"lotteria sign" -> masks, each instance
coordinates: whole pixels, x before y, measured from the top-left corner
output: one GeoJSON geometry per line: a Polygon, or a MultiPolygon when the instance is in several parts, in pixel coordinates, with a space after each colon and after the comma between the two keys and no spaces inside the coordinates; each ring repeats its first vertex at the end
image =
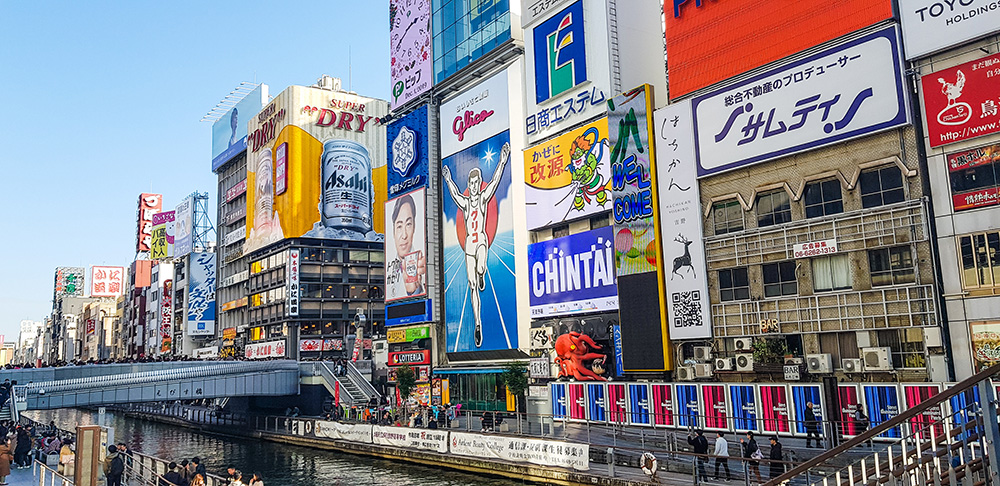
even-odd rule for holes
{"type": "Polygon", "coordinates": [[[516,63],[443,104],[440,109],[441,155],[446,156],[456,153],[509,128],[509,114],[508,77],[512,75],[512,70],[519,77],[519,64],[516,63]]]}
{"type": "Polygon", "coordinates": [[[391,366],[416,365],[426,365],[430,364],[430,350],[418,350],[416,351],[405,351],[389,353],[388,360],[388,365],[391,366]]]}
{"type": "Polygon", "coordinates": [[[618,310],[618,292],[615,276],[613,228],[604,227],[591,231],[529,245],[528,252],[531,291],[529,299],[532,317],[551,316],[611,310],[618,310]]]}

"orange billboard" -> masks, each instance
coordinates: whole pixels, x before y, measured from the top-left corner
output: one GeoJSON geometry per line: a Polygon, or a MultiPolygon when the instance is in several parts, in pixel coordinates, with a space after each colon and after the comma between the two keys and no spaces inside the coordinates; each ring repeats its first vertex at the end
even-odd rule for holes
{"type": "Polygon", "coordinates": [[[780,0],[774,1],[746,0],[666,0],[664,4],[665,29],[670,98],[675,98],[874,24],[893,17],[891,0],[780,0]]]}

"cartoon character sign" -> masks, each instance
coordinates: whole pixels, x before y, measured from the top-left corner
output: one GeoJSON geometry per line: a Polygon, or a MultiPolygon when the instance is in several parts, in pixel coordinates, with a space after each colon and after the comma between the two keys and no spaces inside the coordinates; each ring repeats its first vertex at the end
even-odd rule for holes
{"type": "Polygon", "coordinates": [[[591,337],[574,331],[559,336],[555,341],[556,361],[560,368],[559,377],[574,378],[578,380],[590,380],[605,381],[606,379],[600,375],[604,374],[606,370],[605,365],[606,355],[593,351],[603,349],[600,345],[596,344],[591,337]]]}
{"type": "Polygon", "coordinates": [[[510,204],[509,131],[504,131],[442,160],[442,174],[447,190],[443,206],[445,249],[445,312],[449,352],[508,349],[517,348],[516,295],[512,212],[510,204]],[[463,183],[461,188],[455,181],[456,176],[463,183]]]}

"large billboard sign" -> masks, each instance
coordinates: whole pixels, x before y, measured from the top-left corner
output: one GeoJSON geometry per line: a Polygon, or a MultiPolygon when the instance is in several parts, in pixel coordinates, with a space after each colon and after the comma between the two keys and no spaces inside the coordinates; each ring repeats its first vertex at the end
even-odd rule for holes
{"type": "Polygon", "coordinates": [[[441,151],[442,157],[454,154],[500,132],[509,129],[510,125],[508,89],[508,75],[516,64],[471,88],[440,106],[440,123],[441,151]]]}
{"type": "Polygon", "coordinates": [[[216,253],[193,253],[190,257],[188,280],[189,287],[188,294],[187,333],[190,336],[210,336],[215,334],[215,326],[216,304],[215,300],[216,280],[216,253]]]}
{"type": "Polygon", "coordinates": [[[93,266],[91,269],[90,292],[90,297],[116,297],[120,295],[124,292],[124,280],[125,272],[123,267],[109,266],[93,266]]]}
{"type": "Polygon", "coordinates": [[[618,310],[618,292],[615,275],[613,239],[615,234],[610,226],[590,231],[528,245],[528,266],[530,273],[530,294],[531,314],[533,318],[614,310],[618,310]]]}
{"type": "Polygon", "coordinates": [[[818,0],[802,0],[782,2],[780,7],[772,3],[753,0],[700,1],[674,0],[665,3],[665,32],[671,96],[675,98],[708,86],[893,17],[892,1],[888,0],[842,0],[834,2],[818,0]]]}
{"type": "Polygon", "coordinates": [[[817,148],[908,124],[909,120],[897,30],[892,26],[767,71],[733,85],[722,88],[693,99],[698,165],[698,175],[702,177],[817,148]]]}
{"type": "Polygon", "coordinates": [[[387,102],[343,92],[297,86],[290,86],[250,120],[247,154],[247,240],[244,247],[247,253],[286,238],[303,237],[363,241],[382,241],[386,184],[386,131],[378,121],[388,113],[387,102]]]}
{"type": "Polygon", "coordinates": [[[192,197],[187,197],[180,204],[176,206],[174,213],[174,251],[173,255],[176,257],[182,257],[193,251],[193,229],[194,207],[194,201],[192,197]]]}
{"type": "Polygon", "coordinates": [[[1000,54],[994,54],[973,61],[922,76],[921,80],[924,105],[924,115],[930,147],[936,147],[1000,132],[1000,54]]]}
{"type": "Polygon", "coordinates": [[[388,197],[393,197],[427,185],[429,152],[429,110],[428,105],[424,105],[419,108],[390,123],[387,127],[388,159],[387,179],[388,189],[388,197]]]}
{"type": "Polygon", "coordinates": [[[392,110],[404,104],[430,88],[433,83],[431,44],[430,0],[389,0],[390,43],[392,95],[390,102],[392,110]]]}
{"type": "Polygon", "coordinates": [[[426,267],[426,189],[422,188],[387,201],[385,212],[387,219],[385,223],[386,231],[385,260],[386,264],[385,301],[390,302],[427,296],[426,267]]]}
{"type": "Polygon", "coordinates": [[[960,211],[996,205],[1000,203],[1000,183],[994,175],[1000,164],[1000,143],[965,150],[961,152],[948,154],[946,158],[951,184],[951,192],[954,211],[960,211]]]}
{"type": "Polygon", "coordinates": [[[173,281],[169,279],[163,282],[160,303],[160,321],[159,325],[160,343],[160,353],[169,353],[171,349],[173,332],[173,281]]]}
{"type": "Polygon", "coordinates": [[[247,131],[247,121],[260,111],[268,96],[268,85],[260,85],[242,99],[213,124],[212,131],[212,171],[216,170],[239,153],[246,149],[247,131]]]}
{"type": "Polygon", "coordinates": [[[57,267],[55,271],[54,282],[54,298],[57,300],[62,297],[80,297],[84,295],[84,289],[85,269],[81,267],[57,267]]]}
{"type": "Polygon", "coordinates": [[[920,57],[1000,31],[1000,3],[996,0],[899,0],[900,19],[902,26],[906,56],[908,60],[920,57]]]}
{"type": "Polygon", "coordinates": [[[608,118],[602,118],[524,151],[524,168],[528,229],[535,229],[585,217],[611,209],[611,191],[610,148],[608,144],[608,118]]]}
{"type": "Polygon", "coordinates": [[[159,213],[153,215],[153,227],[151,235],[152,239],[150,247],[150,258],[154,260],[160,260],[172,257],[175,243],[175,211],[168,211],[159,213]]]}
{"type": "Polygon", "coordinates": [[[153,217],[155,214],[161,212],[162,206],[162,195],[156,194],[143,193],[139,195],[137,214],[137,225],[136,248],[137,252],[148,252],[151,248],[152,239],[153,217]]]}
{"type": "Polygon", "coordinates": [[[703,339],[712,337],[712,330],[702,223],[701,202],[697,174],[691,101],[683,101],[663,108],[654,112],[654,132],[656,141],[660,216],[664,246],[664,273],[670,335],[671,339],[703,339]]]}

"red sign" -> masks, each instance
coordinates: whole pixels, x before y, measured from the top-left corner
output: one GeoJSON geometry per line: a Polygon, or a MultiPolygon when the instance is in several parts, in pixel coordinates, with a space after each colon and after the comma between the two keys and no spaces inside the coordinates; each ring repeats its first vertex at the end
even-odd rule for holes
{"type": "Polygon", "coordinates": [[[312,351],[321,351],[323,346],[323,339],[304,339],[300,341],[300,345],[299,350],[307,352],[312,351]]]}
{"type": "Polygon", "coordinates": [[[388,360],[388,365],[391,366],[416,365],[426,365],[430,364],[430,350],[418,350],[416,351],[402,351],[389,353],[388,360]]]}
{"type": "Polygon", "coordinates": [[[233,186],[226,191],[225,196],[225,202],[229,202],[247,191],[247,180],[243,179],[238,183],[233,186]]]}
{"type": "Polygon", "coordinates": [[[935,147],[1000,132],[1000,54],[996,54],[946,69],[925,75],[921,78],[924,103],[924,117],[926,121],[930,146],[935,147]]]}
{"type": "Polygon", "coordinates": [[[952,184],[953,209],[957,211],[995,205],[1000,204],[1000,189],[993,177],[980,177],[983,170],[994,172],[1000,162],[1000,144],[996,144],[947,155],[947,163],[952,184]],[[993,167],[982,167],[986,165],[993,165],[993,167]]]}
{"type": "Polygon", "coordinates": [[[697,90],[893,17],[892,2],[888,0],[841,0],[837,1],[807,0],[764,2],[757,0],[674,0],[665,2],[665,28],[671,99],[697,90]]]}
{"type": "Polygon", "coordinates": [[[144,193],[139,196],[137,218],[137,228],[136,247],[138,252],[149,252],[151,243],[152,223],[153,215],[160,212],[162,208],[162,195],[158,194],[150,194],[144,193]]]}
{"type": "Polygon", "coordinates": [[[86,334],[89,335],[93,335],[96,331],[96,323],[95,319],[88,319],[86,322],[86,334]]]}

